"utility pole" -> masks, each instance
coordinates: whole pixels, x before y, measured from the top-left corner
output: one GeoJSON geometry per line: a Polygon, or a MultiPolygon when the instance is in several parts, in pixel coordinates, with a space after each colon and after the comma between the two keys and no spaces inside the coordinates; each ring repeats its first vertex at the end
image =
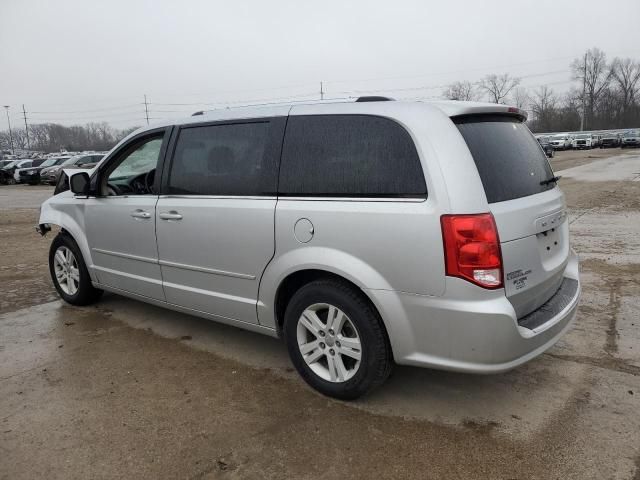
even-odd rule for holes
{"type": "Polygon", "coordinates": [[[587,53],[585,53],[584,60],[583,80],[582,103],[582,113],[580,131],[584,131],[585,124],[586,108],[585,98],[586,94],[586,85],[587,63],[587,53]]]}
{"type": "Polygon", "coordinates": [[[324,92],[323,87],[323,83],[321,80],[320,85],[320,99],[323,100],[324,100],[324,92]]]}
{"type": "Polygon", "coordinates": [[[22,105],[24,122],[25,124],[25,129],[27,146],[27,150],[30,150],[30,145],[28,127],[26,113],[25,107],[23,103],[22,105]]]}
{"type": "Polygon", "coordinates": [[[144,97],[145,113],[147,125],[149,125],[149,117],[148,106],[147,97],[145,93],[144,97]]]}
{"type": "Polygon", "coordinates": [[[7,119],[9,131],[10,139],[10,143],[12,154],[13,156],[15,153],[15,149],[14,151],[13,143],[11,127],[9,113],[9,105],[3,105],[6,110],[7,119]]]}

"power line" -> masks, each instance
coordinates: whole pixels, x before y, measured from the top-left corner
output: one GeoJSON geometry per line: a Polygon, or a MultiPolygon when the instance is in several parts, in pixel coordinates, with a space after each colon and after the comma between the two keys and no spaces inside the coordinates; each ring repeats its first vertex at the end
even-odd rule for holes
{"type": "Polygon", "coordinates": [[[97,112],[118,110],[133,107],[140,105],[141,104],[126,104],[128,105],[123,105],[115,107],[104,108],[96,109],[80,110],[72,111],[35,111],[29,113],[31,114],[65,114],[86,113],[97,112]]]}

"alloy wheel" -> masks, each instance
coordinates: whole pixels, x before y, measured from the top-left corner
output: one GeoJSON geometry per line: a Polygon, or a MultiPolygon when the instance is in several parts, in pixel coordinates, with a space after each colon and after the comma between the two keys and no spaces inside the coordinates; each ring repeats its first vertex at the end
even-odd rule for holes
{"type": "Polygon", "coordinates": [[[336,383],[344,382],[352,378],[357,372],[360,366],[362,355],[362,349],[360,337],[354,324],[345,313],[333,305],[322,303],[318,303],[307,307],[298,319],[297,328],[297,337],[298,347],[303,359],[312,371],[324,380],[336,383]]]}
{"type": "Polygon", "coordinates": [[[75,295],[78,291],[80,279],[78,264],[75,256],[71,250],[65,246],[61,246],[56,251],[54,257],[54,271],[57,282],[64,293],[71,296],[75,295]]]}

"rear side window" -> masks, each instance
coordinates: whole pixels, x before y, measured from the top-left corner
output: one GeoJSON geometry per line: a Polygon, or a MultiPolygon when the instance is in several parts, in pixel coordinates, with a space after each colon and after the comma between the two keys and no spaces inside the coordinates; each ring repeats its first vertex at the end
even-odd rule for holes
{"type": "Polygon", "coordinates": [[[261,121],[248,123],[223,124],[183,128],[180,132],[176,145],[168,182],[168,193],[188,195],[222,195],[247,196],[276,194],[277,166],[270,139],[270,121],[261,121]]]}
{"type": "Polygon", "coordinates": [[[497,115],[475,115],[455,118],[453,119],[466,142],[474,160],[482,181],[488,202],[493,203],[511,200],[543,192],[555,188],[555,183],[541,184],[554,176],[546,156],[535,138],[524,124],[515,118],[497,115]]]}
{"type": "Polygon", "coordinates": [[[361,115],[314,115],[290,117],[287,124],[280,171],[279,193],[283,195],[365,197],[426,197],[425,179],[414,143],[407,131],[394,121],[381,117],[361,115]]]}

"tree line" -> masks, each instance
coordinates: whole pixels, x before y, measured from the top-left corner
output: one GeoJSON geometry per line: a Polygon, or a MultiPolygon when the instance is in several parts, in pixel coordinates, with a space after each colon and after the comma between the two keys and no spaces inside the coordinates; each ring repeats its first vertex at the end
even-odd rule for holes
{"type": "MultiPolygon", "coordinates": [[[[507,73],[487,75],[476,82],[460,81],[450,84],[442,93],[443,97],[454,100],[480,100],[517,106],[529,112],[528,125],[533,132],[543,132],[614,129],[640,127],[640,61],[629,58],[615,58],[608,63],[606,53],[597,48],[592,48],[570,64],[571,79],[574,83],[569,90],[559,94],[546,84],[528,89],[521,85],[521,80],[507,73]]],[[[29,125],[28,137],[24,128],[12,129],[14,149],[28,149],[49,152],[65,149],[70,151],[93,150],[109,150],[122,138],[135,129],[116,130],[105,122],[95,122],[84,125],[68,126],[52,123],[29,125]]],[[[0,150],[9,150],[11,141],[8,130],[0,133],[0,150]]]]}
{"type": "Polygon", "coordinates": [[[532,89],[528,89],[520,85],[520,79],[507,74],[490,74],[476,82],[462,81],[452,83],[443,92],[443,97],[454,100],[483,100],[495,103],[511,104],[529,112],[528,126],[534,132],[569,131],[586,130],[595,130],[633,128],[640,127],[640,62],[630,58],[615,58],[609,63],[604,52],[597,48],[591,48],[581,57],[574,60],[570,65],[571,79],[575,82],[567,92],[557,93],[547,85],[542,85],[532,89]]]}
{"type": "Polygon", "coordinates": [[[109,150],[119,141],[138,127],[134,127],[122,130],[115,129],[106,122],[92,122],[85,125],[64,126],[59,124],[51,123],[28,125],[28,136],[25,128],[12,129],[10,138],[9,130],[0,132],[0,150],[11,150],[11,136],[15,150],[27,150],[40,151],[48,153],[59,151],[63,149],[69,151],[80,151],[89,150],[104,151],[109,150]]]}

